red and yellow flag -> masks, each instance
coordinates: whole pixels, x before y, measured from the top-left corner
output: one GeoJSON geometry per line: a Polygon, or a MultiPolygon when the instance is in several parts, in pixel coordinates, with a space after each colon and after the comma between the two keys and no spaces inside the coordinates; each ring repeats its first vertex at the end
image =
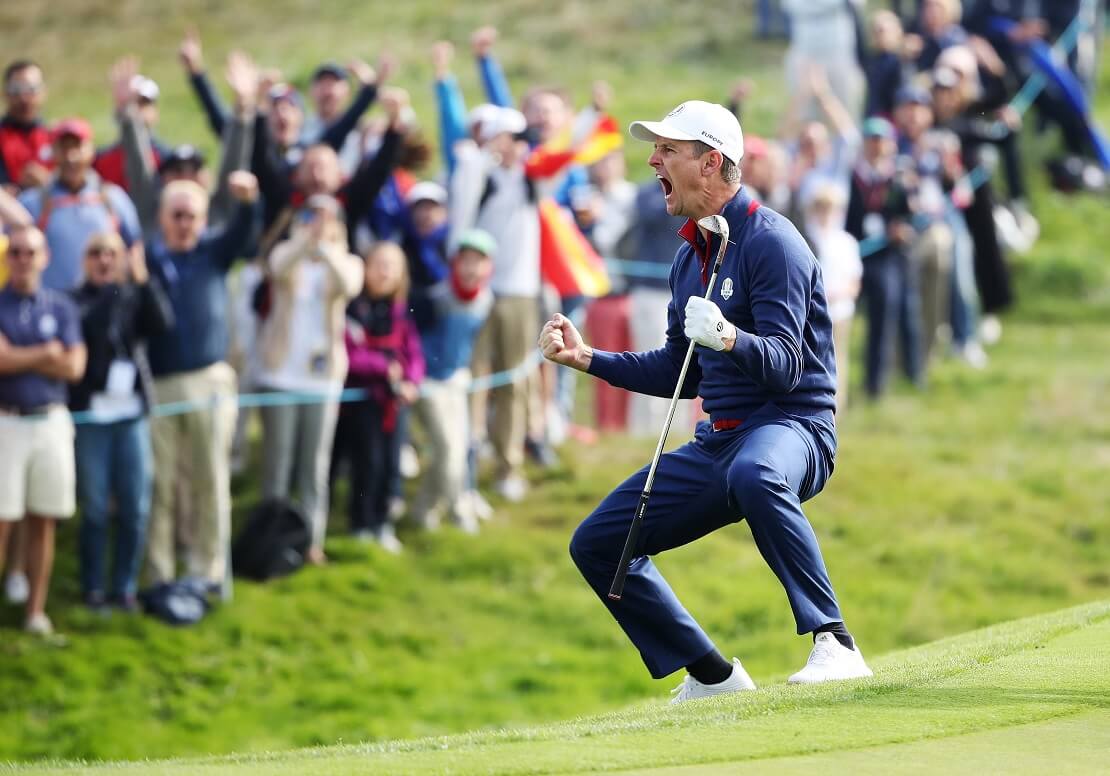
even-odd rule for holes
{"type": "Polygon", "coordinates": [[[540,226],[541,252],[541,272],[545,281],[556,289],[561,297],[581,296],[600,297],[608,293],[612,286],[603,261],[577,226],[571,215],[550,198],[540,201],[538,206],[540,226]]]}

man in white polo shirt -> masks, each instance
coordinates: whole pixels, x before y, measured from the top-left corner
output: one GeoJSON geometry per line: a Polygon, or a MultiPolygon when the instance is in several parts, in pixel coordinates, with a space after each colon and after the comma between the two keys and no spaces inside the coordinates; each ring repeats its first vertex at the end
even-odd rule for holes
{"type": "Polygon", "coordinates": [[[20,226],[10,233],[7,255],[9,280],[0,293],[0,547],[5,547],[12,524],[27,518],[27,571],[31,587],[26,610],[26,630],[45,636],[52,632],[52,625],[44,610],[53,561],[55,521],[72,516],[75,509],[74,427],[66,405],[68,383],[79,381],[86,366],[86,350],[82,341],[79,315],[73,302],[65,294],[41,287],[41,276],[49,260],[45,236],[34,226],[20,226]]]}

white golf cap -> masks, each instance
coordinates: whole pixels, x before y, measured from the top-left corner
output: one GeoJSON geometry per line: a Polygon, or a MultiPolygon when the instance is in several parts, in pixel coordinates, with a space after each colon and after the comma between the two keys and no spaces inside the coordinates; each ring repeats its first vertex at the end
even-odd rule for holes
{"type": "Polygon", "coordinates": [[[433,181],[421,181],[412,186],[406,198],[406,203],[412,205],[422,201],[429,201],[442,205],[447,203],[447,192],[443,186],[433,181]]]}
{"type": "Polygon", "coordinates": [[[131,79],[130,86],[140,98],[152,102],[157,101],[160,95],[160,90],[156,82],[149,78],[139,74],[135,74],[131,79]]]}
{"type": "Polygon", "coordinates": [[[485,103],[476,106],[469,111],[466,121],[468,129],[473,130],[476,125],[480,127],[485,122],[489,120],[500,111],[501,107],[490,103],[485,103]]]}
{"type": "Polygon", "coordinates": [[[506,133],[514,135],[524,131],[527,125],[527,121],[521,112],[512,108],[501,107],[487,118],[483,119],[479,130],[481,143],[487,142],[499,134],[506,133]]]}
{"type": "Polygon", "coordinates": [[[743,137],[740,125],[734,114],[722,105],[696,100],[681,103],[660,121],[636,121],[630,125],[629,132],[636,139],[653,142],[659,138],[687,141],[700,141],[719,151],[732,162],[738,164],[742,158],[744,152],[743,137]]]}

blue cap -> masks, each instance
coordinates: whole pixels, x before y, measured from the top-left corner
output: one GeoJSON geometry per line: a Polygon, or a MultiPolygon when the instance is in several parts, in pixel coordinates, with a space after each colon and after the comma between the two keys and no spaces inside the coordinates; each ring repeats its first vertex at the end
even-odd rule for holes
{"type": "Polygon", "coordinates": [[[905,104],[917,104],[932,107],[932,99],[929,92],[917,86],[908,85],[902,87],[896,92],[895,99],[895,105],[899,106],[905,104]]]}
{"type": "Polygon", "coordinates": [[[865,138],[878,137],[889,139],[894,139],[896,135],[894,126],[885,118],[878,116],[873,116],[866,119],[862,125],[862,133],[865,138]]]}

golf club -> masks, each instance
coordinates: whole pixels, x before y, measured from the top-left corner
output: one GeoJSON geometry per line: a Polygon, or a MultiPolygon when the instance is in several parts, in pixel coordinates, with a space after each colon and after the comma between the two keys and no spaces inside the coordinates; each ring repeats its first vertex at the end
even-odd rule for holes
{"type": "MultiPolygon", "coordinates": [[[[621,599],[626,578],[646,512],[657,468],[669,431],[690,363],[693,356],[695,343],[691,341],[685,356],[671,402],[638,505],[628,532],[618,567],[607,597],[615,602],[621,599]]],[[[720,243],[704,297],[707,301],[711,296],[720,267],[729,242],[729,224],[722,215],[711,215],[697,221],[699,227],[720,237],[720,243]]]]}

